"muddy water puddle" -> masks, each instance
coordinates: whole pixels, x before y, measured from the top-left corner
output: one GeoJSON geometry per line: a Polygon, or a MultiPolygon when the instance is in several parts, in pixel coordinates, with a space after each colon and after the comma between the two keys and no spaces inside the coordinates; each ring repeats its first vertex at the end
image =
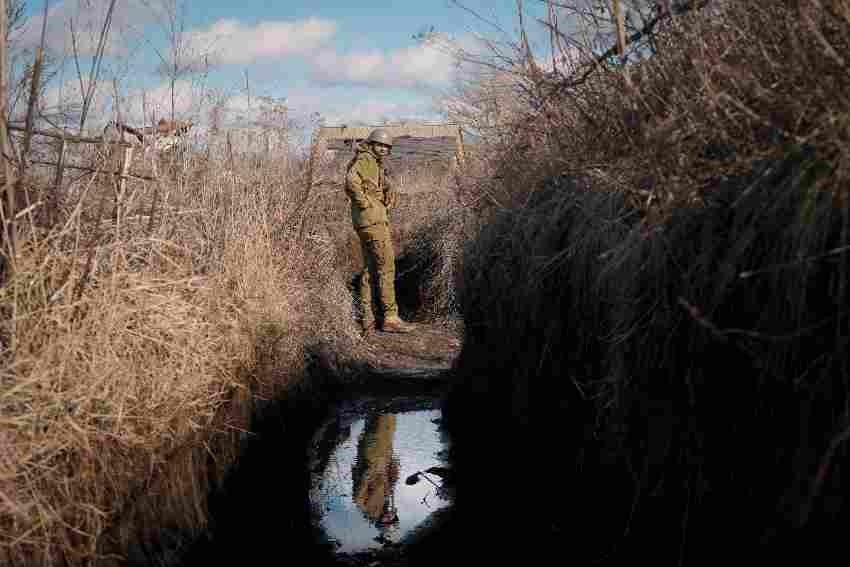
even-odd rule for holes
{"type": "Polygon", "coordinates": [[[441,414],[436,399],[422,398],[386,399],[370,398],[344,403],[318,431],[312,440],[310,460],[311,485],[310,498],[314,523],[339,554],[352,554],[405,544],[405,539],[428,524],[434,513],[452,505],[445,433],[440,428],[441,414]]]}

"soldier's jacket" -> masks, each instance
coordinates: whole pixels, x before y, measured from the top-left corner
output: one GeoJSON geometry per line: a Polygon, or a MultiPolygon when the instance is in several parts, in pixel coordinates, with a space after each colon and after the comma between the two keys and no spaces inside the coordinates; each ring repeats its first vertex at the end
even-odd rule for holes
{"type": "Polygon", "coordinates": [[[379,223],[388,223],[388,210],[392,205],[391,188],[385,171],[372,152],[362,148],[348,164],[345,180],[345,190],[350,200],[351,206],[351,218],[355,229],[365,228],[379,223]]]}

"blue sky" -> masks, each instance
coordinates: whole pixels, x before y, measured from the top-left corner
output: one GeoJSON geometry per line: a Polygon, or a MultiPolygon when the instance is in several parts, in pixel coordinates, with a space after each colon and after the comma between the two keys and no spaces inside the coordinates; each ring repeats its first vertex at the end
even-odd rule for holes
{"type": "MultiPolygon", "coordinates": [[[[455,71],[452,58],[444,51],[415,41],[412,35],[430,28],[468,46],[476,33],[498,38],[498,32],[450,0],[422,0],[391,3],[373,0],[292,0],[272,2],[257,0],[119,0],[97,101],[102,115],[114,108],[112,95],[117,85],[125,115],[141,122],[142,91],[149,113],[166,113],[171,101],[169,81],[155,73],[158,61],[157,52],[166,53],[167,45],[162,6],[172,1],[183,5],[185,37],[192,50],[214,64],[205,76],[187,74],[178,80],[176,113],[182,117],[202,119],[212,93],[238,116],[253,111],[259,95],[285,99],[292,116],[303,121],[317,112],[329,123],[376,123],[406,119],[440,120],[438,97],[452,85],[455,71]]],[[[48,100],[54,105],[72,105],[79,100],[79,83],[71,54],[70,27],[74,22],[78,48],[83,54],[92,52],[109,0],[49,0],[48,45],[56,59],[65,62],[48,90],[48,100]]],[[[515,0],[462,0],[463,5],[504,27],[511,34],[517,25],[515,0]]],[[[28,21],[18,35],[20,44],[31,46],[37,41],[43,4],[28,0],[28,21]]],[[[526,9],[532,16],[543,11],[540,0],[526,0],[526,9]]]]}

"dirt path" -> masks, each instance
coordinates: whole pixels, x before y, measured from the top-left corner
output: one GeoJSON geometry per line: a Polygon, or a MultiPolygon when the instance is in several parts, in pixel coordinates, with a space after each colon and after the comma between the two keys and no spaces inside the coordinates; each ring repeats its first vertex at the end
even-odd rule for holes
{"type": "Polygon", "coordinates": [[[417,323],[414,332],[407,334],[386,333],[378,331],[370,334],[365,338],[371,352],[366,362],[372,370],[379,373],[397,371],[426,370],[432,371],[447,370],[460,350],[460,335],[459,324],[455,323],[443,325],[437,324],[417,323]]]}
{"type": "Polygon", "coordinates": [[[461,347],[461,332],[459,324],[417,323],[414,332],[407,334],[385,333],[378,331],[367,335],[364,339],[366,354],[357,361],[357,369],[352,374],[352,385],[378,393],[403,395],[422,390],[431,391],[439,390],[447,384],[449,370],[461,347]]]}

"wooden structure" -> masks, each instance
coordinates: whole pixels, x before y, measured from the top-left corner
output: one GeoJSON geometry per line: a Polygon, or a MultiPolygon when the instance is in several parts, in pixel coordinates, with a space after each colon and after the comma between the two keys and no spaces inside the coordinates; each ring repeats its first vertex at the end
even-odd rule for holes
{"type": "MultiPolygon", "coordinates": [[[[129,172],[129,167],[132,160],[133,150],[136,145],[130,142],[118,140],[114,141],[96,137],[82,136],[69,134],[62,131],[51,131],[32,129],[32,135],[58,140],[59,146],[57,161],[30,160],[30,163],[38,165],[52,166],[57,168],[57,176],[60,176],[63,169],[72,169],[94,173],[111,173],[117,176],[122,183],[128,178],[136,178],[151,181],[155,181],[154,177],[129,172]],[[118,168],[114,170],[83,167],[69,164],[65,162],[66,153],[68,144],[84,144],[99,145],[120,150],[121,154],[118,164],[118,168]]],[[[17,125],[8,125],[9,131],[25,132],[25,128],[17,125]]]]}
{"type": "Polygon", "coordinates": [[[329,150],[354,151],[357,144],[366,139],[371,131],[379,127],[387,131],[394,137],[392,154],[386,160],[391,169],[401,164],[414,161],[449,160],[456,157],[459,162],[463,161],[463,140],[462,129],[456,124],[402,123],[398,124],[359,126],[328,126],[320,127],[314,136],[314,144],[329,150]]]}

